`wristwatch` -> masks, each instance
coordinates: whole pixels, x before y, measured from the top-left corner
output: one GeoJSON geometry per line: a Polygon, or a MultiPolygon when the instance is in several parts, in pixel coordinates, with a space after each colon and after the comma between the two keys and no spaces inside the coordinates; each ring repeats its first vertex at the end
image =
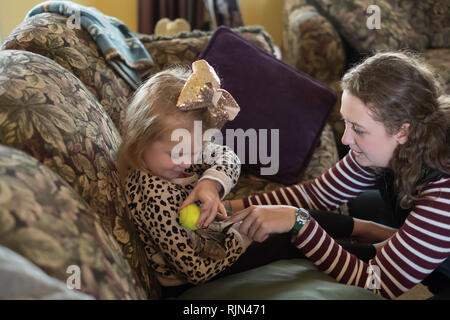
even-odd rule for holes
{"type": "Polygon", "coordinates": [[[310,212],[302,208],[299,208],[296,213],[296,220],[294,225],[290,232],[295,235],[297,235],[300,230],[311,218],[310,212]]]}

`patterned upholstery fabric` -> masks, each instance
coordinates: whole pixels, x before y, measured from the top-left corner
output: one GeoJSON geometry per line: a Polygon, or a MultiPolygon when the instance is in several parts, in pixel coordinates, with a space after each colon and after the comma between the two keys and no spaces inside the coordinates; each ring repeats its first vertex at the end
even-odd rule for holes
{"type": "MultiPolygon", "coordinates": [[[[181,33],[169,38],[160,36],[139,34],[139,37],[151,55],[153,60],[160,70],[162,70],[171,65],[176,64],[191,64],[206,46],[212,35],[213,31],[208,32],[196,30],[189,33],[181,33]]],[[[261,27],[258,26],[242,27],[232,29],[246,39],[250,41],[262,50],[274,55],[275,52],[270,35],[261,27]]]]}
{"type": "MultiPolygon", "coordinates": [[[[415,50],[422,53],[423,58],[430,64],[442,79],[446,93],[450,93],[450,73],[448,68],[450,57],[450,25],[448,1],[444,0],[405,1],[401,0],[388,1],[350,0],[341,1],[325,0],[284,0],[283,18],[284,22],[283,59],[289,64],[311,75],[315,78],[324,82],[341,94],[340,79],[350,65],[365,55],[378,50],[397,50],[406,49],[415,50]],[[367,19],[374,13],[367,13],[367,7],[374,4],[380,7],[381,29],[367,29],[367,19]]],[[[338,105],[328,122],[332,125],[339,148],[339,140],[344,131],[344,125],[340,119],[338,105]]]]}
{"type": "Polygon", "coordinates": [[[46,12],[56,13],[68,17],[67,23],[69,23],[71,28],[82,28],[88,32],[94,40],[98,48],[109,64],[135,91],[143,81],[141,75],[153,66],[153,62],[148,52],[136,36],[123,22],[116,18],[104,14],[94,7],[89,7],[81,5],[71,1],[52,1],[38,4],[28,12],[25,19],[38,14],[46,12]],[[78,15],[79,19],[74,24],[71,18],[74,12],[78,15]]]}
{"type": "Polygon", "coordinates": [[[100,53],[95,43],[89,34],[84,29],[71,29],[67,27],[66,22],[67,18],[58,14],[44,13],[29,18],[22,22],[5,40],[2,49],[13,49],[30,51],[47,57],[55,61],[81,80],[101,104],[113,121],[116,127],[120,130],[120,120],[128,98],[132,93],[131,89],[124,80],[114,73],[100,53]]]}
{"type": "MultiPolygon", "coordinates": [[[[58,261],[71,261],[83,268],[83,257],[97,260],[86,266],[86,276],[94,277],[93,284],[97,286],[86,291],[98,298],[159,298],[160,287],[147,263],[141,242],[129,215],[115,165],[115,155],[120,142],[121,119],[132,91],[127,85],[107,64],[87,32],[81,29],[69,29],[65,17],[55,14],[45,13],[28,18],[7,37],[0,52],[0,144],[26,152],[3,151],[0,161],[0,181],[7,181],[8,188],[0,186],[0,239],[7,231],[15,235],[24,224],[21,219],[36,220],[29,226],[39,230],[29,235],[20,242],[18,236],[12,236],[11,246],[51,275],[64,281],[68,278],[64,268],[53,269],[46,266],[46,260],[50,253],[39,258],[42,249],[23,249],[35,238],[43,237],[46,245],[58,261]],[[21,188],[25,183],[29,186],[19,196],[29,195],[30,201],[25,203],[20,213],[4,210],[4,203],[13,206],[18,202],[8,197],[7,189],[21,188]],[[65,239],[85,233],[83,249],[93,256],[84,252],[77,257],[74,243],[65,239]],[[45,204],[53,209],[44,214],[38,207],[45,204]],[[61,197],[68,198],[67,209],[58,202],[61,197]],[[21,160],[20,164],[13,168],[9,163],[17,163],[15,153],[21,160]],[[44,218],[36,223],[38,213],[44,218]],[[23,174],[28,166],[31,173],[23,174]],[[6,175],[13,178],[2,179],[6,175]]],[[[206,45],[212,33],[196,31],[171,38],[161,38],[145,35],[138,35],[156,63],[154,73],[175,63],[191,64],[206,45]]],[[[303,180],[311,179],[331,167],[339,159],[331,128],[326,126],[303,180]]],[[[272,190],[281,185],[256,176],[244,174],[227,198],[239,198],[263,191],[272,190]]],[[[261,27],[244,27],[235,30],[268,53],[274,54],[271,38],[261,27]]]]}
{"type": "MultiPolygon", "coordinates": [[[[449,17],[450,11],[450,3],[446,0],[424,0],[420,1],[413,1],[414,3],[411,11],[410,12],[410,24],[421,33],[426,35],[429,39],[429,47],[437,49],[440,48],[450,48],[450,21],[449,17]]],[[[397,0],[399,5],[406,6],[409,1],[403,1],[397,0]]],[[[404,9],[408,11],[408,8],[404,9]]]]}
{"type": "Polygon", "coordinates": [[[146,297],[146,293],[129,265],[112,234],[106,229],[98,216],[71,186],[43,164],[19,150],[0,145],[0,245],[7,247],[33,262],[49,275],[66,283],[72,273],[69,267],[76,266],[80,269],[80,291],[91,295],[98,299],[142,299],[146,297]]]}
{"type": "Polygon", "coordinates": [[[292,66],[307,73],[320,81],[324,82],[338,93],[338,100],[336,105],[329,117],[328,122],[331,125],[337,141],[342,135],[344,128],[340,113],[340,85],[339,80],[344,71],[346,59],[346,55],[342,41],[337,32],[330,22],[318,12],[316,8],[308,4],[306,0],[289,0],[285,2],[284,7],[283,60],[292,66]]]}
{"type": "Polygon", "coordinates": [[[429,63],[436,70],[443,83],[446,94],[450,94],[450,48],[442,48],[440,49],[430,49],[425,51],[422,56],[428,64],[429,63]]]}
{"type": "Polygon", "coordinates": [[[346,57],[342,42],[338,34],[332,25],[327,19],[320,15],[316,8],[307,4],[305,0],[285,1],[284,18],[284,33],[283,60],[288,63],[309,74],[313,74],[315,78],[322,82],[329,83],[340,77],[343,72],[346,57]]]}
{"type": "Polygon", "coordinates": [[[412,25],[410,18],[416,1],[395,0],[387,1],[378,1],[375,3],[369,0],[347,0],[343,1],[321,0],[314,0],[315,4],[334,25],[342,36],[359,52],[366,53],[376,50],[398,49],[406,47],[417,50],[423,50],[428,46],[429,42],[427,35],[421,32],[422,30],[412,25]],[[366,12],[367,8],[372,4],[376,4],[380,9],[380,29],[369,29],[367,26],[367,20],[371,14],[366,12]]]}
{"type": "Polygon", "coordinates": [[[96,213],[106,230],[111,233],[120,244],[124,255],[139,274],[151,296],[158,296],[157,287],[146,262],[142,246],[128,212],[126,202],[115,165],[114,159],[121,140],[120,136],[113,123],[100,104],[95,98],[75,76],[53,61],[40,55],[24,51],[2,50],[0,56],[1,83],[0,88],[0,143],[24,151],[38,160],[66,181],[96,213]]]}

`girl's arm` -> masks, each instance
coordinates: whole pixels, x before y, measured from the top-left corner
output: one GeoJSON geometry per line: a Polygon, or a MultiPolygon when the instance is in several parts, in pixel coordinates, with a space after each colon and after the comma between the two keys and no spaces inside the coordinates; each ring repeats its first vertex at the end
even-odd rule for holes
{"type": "Polygon", "coordinates": [[[223,192],[221,195],[222,200],[236,184],[240,175],[241,164],[238,157],[229,147],[220,145],[210,142],[204,144],[202,164],[193,164],[186,172],[194,172],[201,176],[200,180],[207,179],[213,180],[220,184],[223,188],[223,192]]]}

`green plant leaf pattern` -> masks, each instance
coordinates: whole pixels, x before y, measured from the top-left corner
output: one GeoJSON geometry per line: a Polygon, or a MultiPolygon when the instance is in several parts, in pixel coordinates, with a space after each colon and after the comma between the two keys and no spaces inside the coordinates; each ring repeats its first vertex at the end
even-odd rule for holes
{"type": "Polygon", "coordinates": [[[35,264],[51,276],[65,282],[68,278],[67,267],[75,264],[81,268],[81,291],[100,299],[144,299],[149,296],[142,286],[114,237],[102,224],[99,217],[81,197],[65,181],[43,164],[19,150],[0,145],[0,245],[10,248],[35,264]]]}
{"type": "MultiPolygon", "coordinates": [[[[119,184],[114,159],[120,140],[119,134],[108,115],[89,90],[74,76],[47,58],[24,51],[2,50],[0,54],[0,68],[5,71],[2,80],[6,87],[15,86],[14,96],[7,90],[0,97],[0,143],[24,151],[51,169],[68,183],[98,216],[99,221],[110,233],[114,228],[115,217],[120,216],[130,220],[122,188],[119,184]],[[28,62],[10,69],[12,61],[28,62]]],[[[14,198],[7,204],[12,204],[19,209],[15,215],[25,223],[36,223],[41,220],[50,223],[51,219],[43,218],[45,205],[35,205],[40,202],[54,204],[59,199],[43,196],[36,200],[36,195],[47,195],[52,189],[47,186],[34,192],[29,191],[28,184],[11,183],[9,187],[22,198],[14,198]]],[[[146,297],[157,298],[159,285],[154,277],[144,284],[140,279],[145,279],[136,275],[136,292],[145,288],[146,297]]],[[[137,236],[133,224],[128,224],[129,229],[122,231],[119,248],[127,252],[125,257],[134,262],[133,257],[128,254],[130,239],[137,236]],[[123,244],[123,239],[128,239],[128,243],[123,244]]],[[[151,274],[147,262],[142,258],[129,274],[151,274]]],[[[68,223],[61,226],[59,222],[52,221],[54,226],[58,225],[68,234],[81,234],[73,224],[68,223]]],[[[41,226],[43,234],[53,235],[58,230],[48,226],[41,226]]],[[[58,254],[57,248],[45,238],[40,237],[53,253],[58,254]]],[[[40,266],[43,262],[27,251],[22,251],[37,261],[40,266]]],[[[89,250],[85,241],[80,244],[85,250],[89,250]]],[[[100,258],[96,258],[95,265],[98,269],[100,258]]],[[[11,223],[5,223],[5,228],[11,228],[11,223]]],[[[8,243],[13,242],[19,238],[12,237],[8,243]]],[[[134,245],[141,245],[140,242],[134,241],[134,245]]],[[[72,245],[68,243],[64,249],[72,245]]]]}

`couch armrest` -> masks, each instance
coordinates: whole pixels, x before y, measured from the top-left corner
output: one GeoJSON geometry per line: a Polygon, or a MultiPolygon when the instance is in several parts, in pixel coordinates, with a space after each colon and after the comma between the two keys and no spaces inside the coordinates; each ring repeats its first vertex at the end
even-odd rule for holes
{"type": "Polygon", "coordinates": [[[285,0],[283,10],[284,29],[283,30],[283,60],[290,65],[307,73],[317,79],[328,84],[340,79],[344,70],[346,58],[341,38],[330,22],[319,13],[314,6],[309,5],[306,0],[285,0]]]}

